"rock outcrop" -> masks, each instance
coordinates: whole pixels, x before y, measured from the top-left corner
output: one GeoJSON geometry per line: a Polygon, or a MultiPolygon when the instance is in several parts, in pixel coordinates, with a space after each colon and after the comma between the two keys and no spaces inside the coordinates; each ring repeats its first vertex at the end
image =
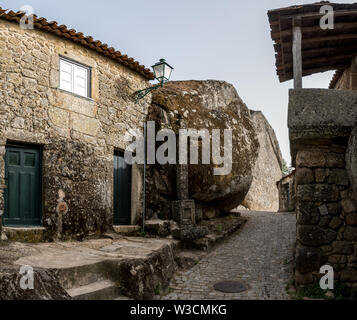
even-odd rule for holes
{"type": "Polygon", "coordinates": [[[0,300],[70,300],[71,298],[59,283],[56,277],[52,271],[43,269],[35,268],[34,271],[34,289],[23,290],[20,285],[20,281],[22,276],[19,272],[19,267],[8,266],[10,267],[0,268],[0,300]]]}
{"type": "Polygon", "coordinates": [[[279,207],[279,194],[277,186],[277,182],[282,179],[282,168],[283,160],[280,149],[279,144],[274,131],[261,111],[251,111],[251,117],[253,121],[255,130],[257,134],[260,146],[258,158],[253,171],[253,181],[248,193],[242,204],[248,209],[258,211],[278,211],[279,207]]]}
{"type": "Polygon", "coordinates": [[[186,81],[170,82],[153,94],[153,105],[158,106],[166,110],[168,117],[168,127],[172,128],[177,134],[179,129],[208,129],[211,134],[211,129],[221,129],[221,155],[224,154],[223,129],[232,129],[232,171],[226,175],[214,175],[213,168],[218,166],[212,165],[212,157],[210,165],[189,165],[189,198],[208,206],[216,208],[222,211],[228,211],[237,207],[244,199],[252,183],[254,167],[258,156],[259,143],[250,116],[249,110],[240,98],[232,85],[222,81],[186,81]]]}

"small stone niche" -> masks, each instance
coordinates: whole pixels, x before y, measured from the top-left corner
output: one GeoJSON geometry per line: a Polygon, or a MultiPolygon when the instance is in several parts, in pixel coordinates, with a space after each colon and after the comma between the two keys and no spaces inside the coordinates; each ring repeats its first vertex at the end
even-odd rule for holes
{"type": "Polygon", "coordinates": [[[180,200],[178,201],[174,201],[172,204],[173,219],[178,223],[181,225],[195,225],[196,223],[195,210],[195,201],[193,200],[180,200]]]}

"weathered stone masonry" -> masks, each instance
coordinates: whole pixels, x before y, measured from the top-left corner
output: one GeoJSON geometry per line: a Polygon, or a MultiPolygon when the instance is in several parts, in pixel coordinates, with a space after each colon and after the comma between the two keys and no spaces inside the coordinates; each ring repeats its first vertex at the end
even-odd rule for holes
{"type": "Polygon", "coordinates": [[[296,169],[297,238],[295,279],[298,284],[309,284],[317,280],[320,276],[319,271],[321,266],[328,264],[334,268],[336,279],[353,286],[357,285],[357,205],[353,197],[354,181],[348,178],[351,170],[346,163],[348,145],[356,116],[357,93],[353,92],[336,90],[304,89],[304,90],[290,90],[289,117],[289,124],[293,163],[296,169]]]}
{"type": "MultiPolygon", "coordinates": [[[[130,128],[141,128],[148,106],[149,97],[136,104],[130,97],[134,91],[142,89],[148,85],[147,79],[138,73],[94,51],[73,42],[40,30],[21,30],[18,24],[0,20],[0,185],[4,184],[5,166],[4,162],[5,146],[10,142],[36,145],[42,147],[43,225],[47,231],[47,239],[55,239],[59,234],[62,239],[73,236],[80,238],[89,234],[103,232],[111,228],[113,215],[113,156],[115,150],[124,150],[126,146],[124,139],[126,131],[130,128]],[[59,59],[60,55],[91,67],[92,71],[91,87],[92,99],[83,98],[59,89],[59,59]],[[57,206],[60,201],[65,202],[65,206],[57,206]]],[[[141,171],[134,166],[133,174],[132,207],[132,222],[135,223],[141,216],[141,171]]],[[[4,210],[4,198],[0,195],[0,210],[4,210]]]]}

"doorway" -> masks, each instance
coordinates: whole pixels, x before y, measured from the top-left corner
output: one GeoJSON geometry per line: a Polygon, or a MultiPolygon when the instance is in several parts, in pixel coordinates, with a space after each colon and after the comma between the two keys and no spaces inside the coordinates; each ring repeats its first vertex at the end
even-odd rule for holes
{"type": "Polygon", "coordinates": [[[132,166],[126,163],[122,152],[116,152],[114,155],[114,210],[113,225],[131,225],[131,206],[132,166]]]}
{"type": "Polygon", "coordinates": [[[5,202],[4,225],[7,226],[21,227],[41,226],[42,222],[42,186],[41,167],[42,153],[40,149],[27,146],[7,146],[5,157],[5,179],[7,187],[5,190],[5,202]]]}

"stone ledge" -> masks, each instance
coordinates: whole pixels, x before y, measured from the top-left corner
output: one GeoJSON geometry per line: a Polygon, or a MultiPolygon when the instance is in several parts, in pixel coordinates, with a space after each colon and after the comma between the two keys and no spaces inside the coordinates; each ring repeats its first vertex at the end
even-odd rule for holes
{"type": "MultiPolygon", "coordinates": [[[[201,239],[196,240],[192,242],[190,248],[198,250],[208,251],[212,249],[219,243],[225,240],[244,226],[248,219],[244,218],[236,217],[238,218],[231,219],[231,223],[220,232],[210,230],[210,233],[201,239]]],[[[221,218],[220,218],[213,220],[218,223],[221,218]]]]}
{"type": "Polygon", "coordinates": [[[7,237],[9,241],[23,242],[32,243],[36,243],[43,242],[44,240],[44,234],[46,230],[46,228],[42,227],[34,227],[24,228],[18,227],[20,228],[12,227],[3,227],[3,231],[7,237]]]}
{"type": "Polygon", "coordinates": [[[139,232],[141,229],[142,228],[138,225],[130,225],[128,226],[113,226],[114,231],[117,233],[124,235],[133,234],[131,233],[139,232]]]}
{"type": "Polygon", "coordinates": [[[294,160],[300,144],[330,144],[331,141],[338,141],[337,145],[347,144],[349,136],[354,126],[357,116],[357,92],[342,90],[318,89],[305,89],[295,90],[293,89],[289,91],[289,100],[288,123],[292,158],[294,160]],[[342,138],[346,142],[341,142],[342,138]]]}

